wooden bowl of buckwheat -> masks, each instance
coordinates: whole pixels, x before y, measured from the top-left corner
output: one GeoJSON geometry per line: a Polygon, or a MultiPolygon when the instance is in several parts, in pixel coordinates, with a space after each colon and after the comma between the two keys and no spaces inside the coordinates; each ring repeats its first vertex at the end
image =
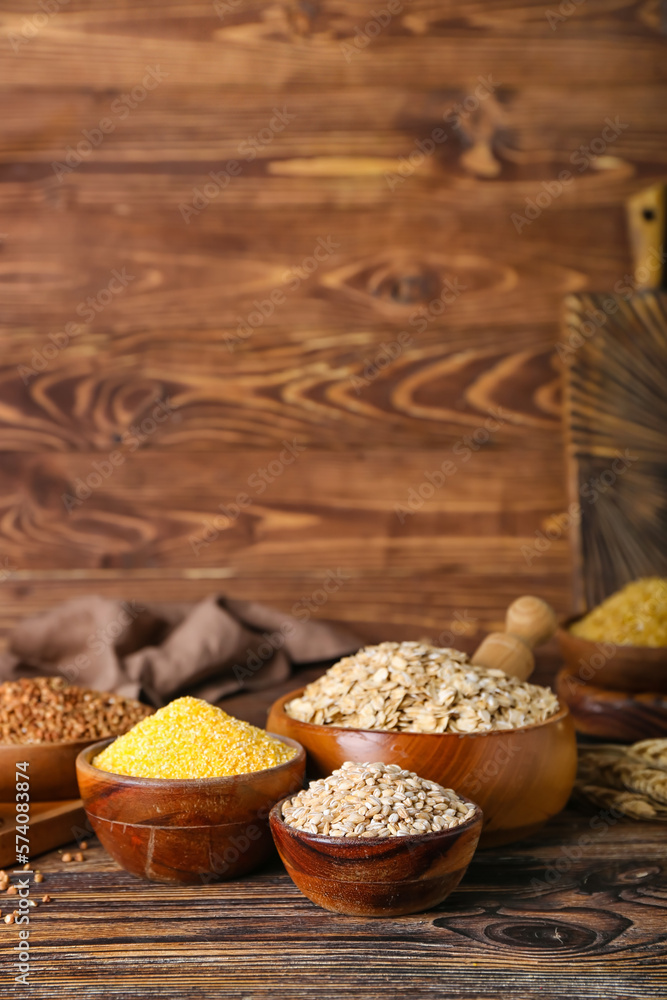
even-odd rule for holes
{"type": "Polygon", "coordinates": [[[413,642],[372,645],[341,661],[307,687],[292,692],[276,701],[269,712],[267,728],[298,741],[306,749],[310,776],[325,777],[345,761],[381,761],[396,764],[471,798],[480,805],[485,817],[480,847],[504,845],[532,834],[565,806],[574,785],[577,761],[576,738],[570,713],[550,689],[517,680],[498,670],[472,667],[464,653],[413,642]]]}
{"type": "Polygon", "coordinates": [[[270,814],[271,829],[278,852],[293,882],[310,900],[326,909],[356,916],[385,917],[425,911],[439,905],[459,884],[476,849],[482,826],[482,812],[476,804],[458,794],[397,765],[347,762],[327,778],[311,782],[309,787],[275,804],[270,814]]]}
{"type": "Polygon", "coordinates": [[[85,689],[69,683],[59,676],[16,679],[0,683],[0,801],[14,801],[16,790],[16,763],[23,763],[31,802],[75,799],[79,797],[75,762],[80,751],[103,737],[121,734],[154,710],[138,701],[110,693],[85,689]]]}

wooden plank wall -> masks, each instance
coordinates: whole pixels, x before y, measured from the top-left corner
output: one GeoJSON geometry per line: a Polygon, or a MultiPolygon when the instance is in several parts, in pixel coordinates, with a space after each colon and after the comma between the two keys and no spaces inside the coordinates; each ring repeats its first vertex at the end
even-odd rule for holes
{"type": "Polygon", "coordinates": [[[2,133],[0,140],[0,440],[2,471],[0,494],[0,629],[67,596],[93,591],[146,599],[195,598],[216,589],[289,608],[334,571],[342,583],[317,613],[413,635],[434,634],[462,618],[469,630],[495,624],[516,592],[537,591],[565,612],[571,601],[569,546],[564,535],[539,552],[534,542],[566,507],[560,407],[559,309],[567,291],[611,288],[631,270],[622,203],[632,192],[667,175],[665,49],[659,4],[598,0],[575,3],[427,0],[387,4],[353,0],[99,0],[47,0],[46,8],[5,0],[0,4],[2,133]]]}

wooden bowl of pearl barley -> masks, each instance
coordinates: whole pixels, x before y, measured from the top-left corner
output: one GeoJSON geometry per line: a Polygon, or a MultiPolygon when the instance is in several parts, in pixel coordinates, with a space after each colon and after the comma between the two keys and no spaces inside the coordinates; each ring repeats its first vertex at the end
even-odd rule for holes
{"type": "Polygon", "coordinates": [[[346,762],[340,770],[274,805],[269,817],[274,841],[287,872],[303,894],[320,907],[343,914],[368,917],[390,917],[429,910],[443,902],[454,891],[465,874],[477,846],[482,828],[482,812],[475,803],[401,768],[377,763],[357,764],[346,762]],[[329,813],[335,812],[339,798],[338,823],[323,821],[320,802],[327,801],[329,813]],[[417,808],[401,806],[419,795],[423,796],[417,808]],[[384,811],[399,809],[382,817],[382,803],[391,802],[384,811]]]}

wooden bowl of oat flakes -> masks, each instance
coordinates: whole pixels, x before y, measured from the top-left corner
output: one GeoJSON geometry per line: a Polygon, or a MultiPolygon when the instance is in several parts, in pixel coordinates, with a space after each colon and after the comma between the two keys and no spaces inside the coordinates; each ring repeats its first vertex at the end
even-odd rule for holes
{"type": "Polygon", "coordinates": [[[576,740],[571,715],[550,689],[520,681],[497,670],[471,666],[464,653],[407,642],[367,647],[340,661],[316,681],[277,700],[270,711],[266,728],[298,741],[306,750],[310,776],[325,777],[345,761],[377,761],[400,765],[478,802],[484,814],[484,825],[480,847],[503,845],[531,835],[565,806],[574,785],[577,762],[576,740]]]}

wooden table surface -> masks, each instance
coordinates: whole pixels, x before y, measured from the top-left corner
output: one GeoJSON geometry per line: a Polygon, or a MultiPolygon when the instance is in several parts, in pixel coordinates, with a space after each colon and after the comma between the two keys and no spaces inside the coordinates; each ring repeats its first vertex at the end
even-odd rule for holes
{"type": "MultiPolygon", "coordinates": [[[[667,826],[641,823],[578,807],[568,809],[535,836],[516,845],[478,853],[458,890],[436,910],[380,921],[334,915],[318,908],[298,892],[278,861],[238,881],[198,887],[172,886],[143,882],[123,872],[93,839],[82,863],[61,861],[62,848],[33,862],[46,878],[31,891],[34,899],[48,892],[53,900],[31,911],[30,932],[32,967],[28,992],[13,982],[17,926],[0,924],[0,997],[65,998],[233,998],[237,1000],[302,1000],[458,998],[552,998],[560,1000],[648,1000],[667,997],[667,826]]],[[[274,692],[231,698],[225,706],[258,722],[274,692]]],[[[3,916],[9,909],[2,896],[0,906],[3,916]]]]}
{"type": "MultiPolygon", "coordinates": [[[[588,1000],[666,997],[667,876],[665,827],[624,820],[592,830],[593,816],[568,810],[534,838],[514,847],[478,853],[458,891],[438,908],[422,914],[380,921],[340,916],[321,910],[300,894],[278,862],[239,881],[199,887],[167,886],[140,881],[120,870],[99,845],[88,849],[85,862],[64,864],[55,851],[35,863],[46,877],[41,886],[53,899],[32,912],[30,927],[33,962],[29,995],[38,998],[141,998],[230,997],[240,1000],[261,1000],[279,995],[283,1000],[405,998],[550,998],[588,1000]],[[579,839],[588,835],[592,843],[582,848],[579,839]]],[[[0,997],[21,996],[3,957],[0,997]]],[[[0,925],[5,957],[18,940],[16,925],[0,925]]]]}

